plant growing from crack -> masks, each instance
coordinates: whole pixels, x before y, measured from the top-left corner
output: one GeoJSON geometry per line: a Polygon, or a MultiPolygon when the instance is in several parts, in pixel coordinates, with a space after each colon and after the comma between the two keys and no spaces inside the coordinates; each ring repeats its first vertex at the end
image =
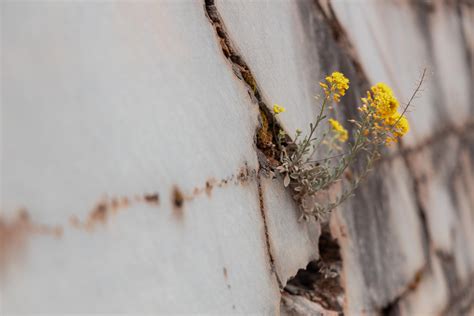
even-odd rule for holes
{"type": "MultiPolygon", "coordinates": [[[[358,107],[359,117],[346,121],[354,126],[350,142],[348,132],[341,123],[328,116],[349,88],[349,81],[341,72],[334,72],[319,84],[324,93],[319,113],[309,127],[309,134],[303,136],[298,128],[293,141],[280,129],[276,136],[280,165],[276,167],[276,172],[282,176],[284,186],[291,188],[294,198],[299,204],[302,212],[300,219],[308,219],[313,216],[318,220],[325,220],[332,211],[354,194],[355,190],[371,170],[376,160],[381,156],[382,148],[396,142],[409,131],[409,124],[405,115],[416,95],[420,90],[426,71],[424,70],[421,78],[408,103],[399,111],[400,105],[389,86],[383,83],[378,83],[370,88],[365,97],[361,99],[362,104],[358,107]],[[341,183],[343,188],[341,193],[332,201],[321,203],[320,193],[328,190],[337,183],[341,183]],[[319,151],[326,151],[327,157],[323,159],[313,160],[314,154],[319,151]],[[348,169],[358,164],[360,172],[354,177],[348,169]],[[321,135],[315,135],[319,126],[323,129],[321,135]]],[[[285,108],[275,104],[272,111],[276,116],[285,111],[285,108]]]]}

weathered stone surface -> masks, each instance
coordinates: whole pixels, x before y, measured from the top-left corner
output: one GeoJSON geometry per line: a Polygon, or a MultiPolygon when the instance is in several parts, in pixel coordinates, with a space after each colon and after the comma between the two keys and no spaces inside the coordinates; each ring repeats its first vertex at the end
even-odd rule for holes
{"type": "Polygon", "coordinates": [[[472,310],[472,283],[474,279],[474,171],[472,33],[474,7],[467,1],[215,1],[197,2],[142,2],[110,3],[2,2],[2,112],[2,153],[0,239],[0,282],[3,313],[207,313],[274,314],[280,312],[292,315],[333,313],[314,302],[333,294],[331,308],[350,314],[462,314],[472,310]],[[291,136],[297,127],[305,130],[319,109],[313,96],[318,93],[317,82],[326,74],[339,69],[351,79],[351,89],[334,112],[341,120],[357,114],[355,107],[367,86],[380,80],[390,84],[402,102],[407,102],[422,69],[428,65],[429,75],[415,109],[408,114],[413,128],[401,146],[393,146],[352,201],[333,214],[330,230],[340,246],[324,243],[318,222],[298,223],[299,211],[279,179],[267,179],[255,143],[255,131],[262,122],[260,110],[277,102],[288,109],[277,118],[291,136]],[[318,288],[300,293],[281,291],[287,281],[311,261],[306,274],[314,273],[318,288]],[[340,250],[340,256],[325,263],[324,256],[340,250]]]}
{"type": "MultiPolygon", "coordinates": [[[[455,4],[439,0],[426,2],[398,0],[394,1],[369,1],[363,4],[357,1],[331,1],[338,21],[342,24],[356,50],[358,58],[371,82],[383,81],[390,84],[402,102],[407,102],[414,89],[415,84],[425,66],[428,70],[428,76],[423,86],[422,97],[415,100],[416,109],[408,113],[412,129],[404,140],[407,145],[417,144],[430,137],[434,132],[452,124],[462,125],[473,112],[474,106],[470,97],[470,88],[473,84],[469,61],[470,57],[466,54],[467,44],[461,31],[463,22],[460,18],[455,4]]],[[[472,12],[472,8],[465,7],[464,12],[472,12]]]]}
{"type": "MultiPolygon", "coordinates": [[[[393,87],[402,100],[407,101],[412,90],[409,85],[413,83],[422,66],[427,66],[431,72],[424,84],[421,98],[415,100],[416,108],[409,113],[412,130],[404,141],[402,155],[409,172],[404,183],[388,185],[390,193],[398,198],[400,187],[411,187],[412,205],[416,207],[423,228],[420,235],[425,255],[425,266],[430,272],[420,276],[412,268],[412,280],[420,280],[420,290],[411,282],[407,288],[406,300],[409,314],[442,312],[455,303],[457,294],[473,280],[472,250],[474,217],[472,159],[472,116],[474,104],[472,100],[472,53],[465,28],[473,22],[465,20],[472,12],[472,6],[464,5],[460,2],[432,1],[425,6],[420,2],[395,1],[391,2],[369,2],[365,4],[342,2],[332,2],[335,14],[355,48],[362,65],[369,78],[387,82],[393,87]],[[427,300],[430,296],[439,298],[438,304],[429,305],[427,300]],[[447,291],[444,279],[448,279],[447,291]],[[441,273],[439,265],[444,266],[441,273]]],[[[384,285],[376,282],[367,288],[358,286],[347,290],[349,311],[363,310],[372,304],[367,302],[353,310],[351,308],[351,293],[358,295],[366,289],[374,288],[376,294],[372,303],[381,308],[387,303],[392,311],[397,309],[400,295],[390,298],[395,292],[388,291],[400,279],[389,281],[384,285]]],[[[417,242],[413,243],[412,236],[405,235],[405,239],[398,243],[393,240],[380,241],[384,233],[376,233],[378,241],[373,238],[351,236],[349,240],[365,243],[370,240],[368,248],[372,249],[377,244],[383,244],[386,250],[399,247],[413,250],[417,242]]],[[[392,227],[398,226],[402,234],[409,234],[407,227],[417,221],[416,216],[404,223],[395,224],[392,218],[386,222],[392,227]]],[[[352,275],[357,264],[345,260],[345,265],[352,275]]],[[[354,207],[351,214],[355,214],[356,209],[366,219],[367,208],[354,207]]],[[[367,259],[365,266],[383,251],[374,251],[367,259]]],[[[378,208],[393,213],[400,211],[395,206],[378,208]]],[[[386,180],[392,178],[385,170],[376,172],[386,180]]],[[[392,275],[392,271],[385,270],[375,275],[392,275]]],[[[393,267],[410,266],[393,262],[393,267]]],[[[364,297],[352,301],[361,302],[367,297],[364,292],[364,297]]],[[[365,230],[360,227],[354,230],[361,234],[365,230]]],[[[397,167],[396,178],[404,178],[399,172],[397,167]]],[[[412,261],[417,253],[411,251],[412,261]]]]}
{"type": "Polygon", "coordinates": [[[414,277],[423,267],[425,263],[423,232],[418,216],[412,188],[410,182],[410,174],[399,157],[391,161],[384,162],[377,170],[356,193],[356,197],[342,209],[334,214],[332,221],[332,231],[339,241],[344,269],[343,274],[343,280],[346,296],[346,310],[349,314],[376,313],[384,306],[388,304],[404,290],[412,281],[414,277]]]}
{"type": "Polygon", "coordinates": [[[276,103],[283,105],[288,111],[278,117],[289,134],[293,136],[297,127],[307,132],[310,123],[319,111],[318,103],[314,98],[319,92],[318,82],[323,74],[318,57],[317,43],[311,39],[305,31],[306,26],[300,16],[300,11],[303,6],[309,10],[313,9],[310,2],[280,1],[225,1],[217,0],[216,5],[228,30],[229,36],[233,39],[242,55],[251,69],[255,79],[262,89],[262,96],[270,106],[276,103]]]}
{"type": "MultiPolygon", "coordinates": [[[[243,86],[233,75],[221,51],[201,3],[100,3],[3,2],[2,7],[2,232],[6,231],[16,208],[25,206],[29,215],[22,237],[27,239],[20,261],[10,262],[9,253],[2,253],[2,313],[131,312],[272,313],[279,309],[279,290],[269,259],[256,179],[257,161],[253,142],[259,108],[251,103],[243,86]],[[35,223],[60,227],[61,236],[55,238],[36,228],[35,223]]],[[[305,266],[308,256],[305,252],[300,266],[295,266],[298,255],[291,251],[283,253],[295,259],[292,270],[305,266]]],[[[288,211],[271,209],[274,216],[288,211]]],[[[280,232],[285,230],[285,221],[277,225],[280,232]]],[[[279,260],[281,269],[286,270],[285,260],[279,260]]],[[[294,236],[300,232],[289,226],[294,236]]],[[[7,237],[17,236],[9,229],[7,237]]]]}
{"type": "Polygon", "coordinates": [[[318,242],[320,234],[320,225],[313,219],[307,222],[303,221],[299,221],[300,211],[288,192],[280,181],[268,179],[262,179],[262,185],[266,188],[264,192],[264,198],[269,238],[270,248],[273,252],[276,259],[275,268],[278,275],[284,285],[290,277],[294,276],[298,270],[307,266],[301,262],[309,262],[318,259],[318,242]]]}
{"type": "Polygon", "coordinates": [[[430,267],[421,273],[417,282],[413,283],[411,288],[409,288],[407,294],[400,299],[397,306],[392,308],[402,315],[441,315],[443,311],[449,302],[449,295],[448,286],[439,259],[432,255],[430,262],[430,267]]]}

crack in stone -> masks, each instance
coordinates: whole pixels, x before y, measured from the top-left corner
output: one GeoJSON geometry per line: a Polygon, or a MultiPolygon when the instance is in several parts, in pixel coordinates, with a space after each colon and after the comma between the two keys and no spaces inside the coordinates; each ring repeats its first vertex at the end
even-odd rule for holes
{"type": "Polygon", "coordinates": [[[267,221],[265,212],[266,214],[264,199],[264,194],[261,182],[261,178],[260,173],[257,173],[257,183],[259,199],[259,205],[264,228],[265,240],[267,255],[270,262],[271,270],[275,275],[280,290],[283,290],[284,286],[277,272],[275,264],[275,259],[272,250],[270,242],[270,238],[269,234],[267,221]]]}
{"type": "Polygon", "coordinates": [[[259,112],[259,125],[256,130],[255,142],[256,146],[256,153],[259,164],[259,169],[257,173],[257,184],[260,210],[264,228],[266,250],[269,261],[271,272],[275,274],[276,280],[280,289],[283,290],[283,284],[275,268],[275,260],[271,246],[265,209],[263,191],[261,180],[261,174],[267,173],[271,170],[271,166],[275,164],[275,153],[268,149],[273,148],[272,144],[265,144],[261,138],[263,128],[266,122],[266,128],[265,133],[270,134],[270,141],[273,143],[275,136],[272,131],[281,129],[276,119],[272,114],[267,105],[264,101],[257,83],[249,67],[237,51],[231,41],[222,19],[213,0],[204,0],[204,10],[217,35],[223,54],[231,65],[234,75],[239,79],[244,82],[252,102],[258,104],[259,112]]]}

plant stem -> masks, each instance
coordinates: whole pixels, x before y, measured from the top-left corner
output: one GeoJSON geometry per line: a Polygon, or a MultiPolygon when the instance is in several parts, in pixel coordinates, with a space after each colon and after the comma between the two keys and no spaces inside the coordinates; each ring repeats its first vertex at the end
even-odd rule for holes
{"type": "Polygon", "coordinates": [[[327,95],[324,100],[322,104],[321,109],[317,117],[315,122],[311,128],[309,136],[304,140],[302,145],[300,149],[297,153],[297,155],[295,161],[297,161],[302,158],[303,154],[309,145],[311,141],[311,139],[316,129],[319,124],[323,119],[324,115],[324,110],[328,100],[329,100],[330,96],[331,95],[327,95]]]}

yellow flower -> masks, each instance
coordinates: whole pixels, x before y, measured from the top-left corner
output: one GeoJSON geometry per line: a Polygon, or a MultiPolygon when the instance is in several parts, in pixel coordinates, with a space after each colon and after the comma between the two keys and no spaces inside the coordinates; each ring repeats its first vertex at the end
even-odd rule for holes
{"type": "Polygon", "coordinates": [[[401,114],[397,113],[386,119],[386,124],[387,124],[389,128],[393,128],[393,134],[398,137],[404,136],[409,130],[409,123],[405,115],[402,116],[401,114]]]}
{"type": "Polygon", "coordinates": [[[398,112],[393,115],[385,119],[385,127],[386,129],[391,131],[391,136],[387,137],[387,142],[388,144],[392,142],[397,142],[398,138],[399,138],[405,135],[409,130],[410,129],[408,120],[405,115],[402,115],[398,112]]]}
{"type": "Polygon", "coordinates": [[[396,114],[399,106],[399,102],[395,97],[390,87],[384,83],[378,83],[371,87],[371,93],[368,93],[368,97],[362,100],[364,104],[368,104],[374,108],[376,113],[378,117],[383,118],[387,118],[391,116],[396,114]]]}
{"type": "Polygon", "coordinates": [[[278,114],[286,111],[287,110],[283,107],[277,104],[274,104],[273,107],[273,112],[276,114],[278,114]]]}
{"type": "Polygon", "coordinates": [[[332,129],[336,134],[340,142],[344,142],[347,141],[348,137],[348,132],[338,121],[333,119],[329,119],[329,122],[332,128],[332,129]]]}
{"type": "Polygon", "coordinates": [[[341,72],[333,72],[331,75],[326,77],[325,79],[328,84],[321,82],[319,83],[321,87],[324,91],[326,96],[329,98],[330,95],[332,95],[334,101],[339,102],[341,96],[344,96],[346,91],[349,87],[349,79],[344,76],[341,72]]]}

